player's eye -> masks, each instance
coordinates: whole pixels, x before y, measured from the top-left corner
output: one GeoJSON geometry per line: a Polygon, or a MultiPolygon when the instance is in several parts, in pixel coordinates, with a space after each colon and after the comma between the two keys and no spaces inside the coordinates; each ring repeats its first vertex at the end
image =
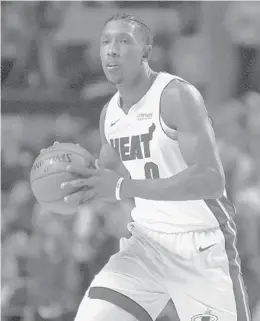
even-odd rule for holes
{"type": "Polygon", "coordinates": [[[102,40],[102,45],[108,45],[109,41],[107,39],[103,39],[105,40],[102,40]]]}
{"type": "Polygon", "coordinates": [[[121,39],[121,41],[120,42],[124,44],[128,44],[129,43],[127,39],[121,39]]]}

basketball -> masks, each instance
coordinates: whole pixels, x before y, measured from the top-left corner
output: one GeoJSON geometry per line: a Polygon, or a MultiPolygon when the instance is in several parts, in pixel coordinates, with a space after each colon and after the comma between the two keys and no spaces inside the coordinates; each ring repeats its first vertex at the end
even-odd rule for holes
{"type": "Polygon", "coordinates": [[[77,144],[69,143],[57,143],[42,151],[38,157],[34,160],[30,174],[31,189],[37,201],[47,209],[58,214],[72,214],[78,211],[76,207],[64,202],[64,197],[79,190],[77,187],[69,187],[65,189],[61,189],[61,183],[79,178],[79,176],[75,174],[67,172],[66,168],[69,164],[78,165],[94,168],[94,157],[86,150],[77,144]]]}

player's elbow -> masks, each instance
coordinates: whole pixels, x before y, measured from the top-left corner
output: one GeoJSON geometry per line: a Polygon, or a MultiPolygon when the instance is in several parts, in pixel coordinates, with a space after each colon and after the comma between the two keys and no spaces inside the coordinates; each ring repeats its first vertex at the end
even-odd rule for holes
{"type": "Polygon", "coordinates": [[[217,199],[223,196],[225,188],[225,177],[224,172],[222,169],[218,168],[209,168],[206,173],[207,177],[207,179],[209,179],[211,188],[210,189],[211,198],[217,199]]]}

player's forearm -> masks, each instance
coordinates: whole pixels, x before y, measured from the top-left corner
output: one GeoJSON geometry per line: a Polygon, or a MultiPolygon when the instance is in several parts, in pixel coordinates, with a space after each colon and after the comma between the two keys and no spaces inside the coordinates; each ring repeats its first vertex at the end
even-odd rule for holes
{"type": "Polygon", "coordinates": [[[194,165],[171,177],[165,179],[143,180],[125,180],[122,185],[121,190],[121,198],[128,198],[135,197],[152,200],[173,201],[181,201],[194,200],[218,198],[223,194],[224,186],[224,179],[222,175],[215,171],[209,170],[199,170],[196,165],[194,165]]]}

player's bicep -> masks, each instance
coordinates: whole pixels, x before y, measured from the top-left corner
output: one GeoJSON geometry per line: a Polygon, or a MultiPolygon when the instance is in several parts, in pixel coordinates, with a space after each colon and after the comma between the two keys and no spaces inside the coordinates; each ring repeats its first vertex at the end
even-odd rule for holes
{"type": "Polygon", "coordinates": [[[171,107],[171,113],[168,117],[172,117],[176,128],[177,128],[179,145],[181,153],[188,166],[195,164],[202,168],[210,168],[222,174],[223,171],[218,152],[214,134],[203,99],[201,95],[196,88],[189,84],[178,82],[168,93],[169,107],[168,105],[169,111],[171,107]]]}
{"type": "Polygon", "coordinates": [[[178,127],[178,138],[180,150],[183,157],[188,166],[194,164],[203,167],[211,167],[216,169],[220,169],[220,165],[218,152],[216,146],[215,137],[211,126],[207,117],[204,120],[200,122],[200,127],[197,128],[193,127],[193,124],[188,124],[178,127]]]}
{"type": "Polygon", "coordinates": [[[195,163],[199,166],[217,171],[222,173],[222,167],[218,153],[215,137],[204,103],[203,99],[198,91],[193,86],[188,85],[180,88],[181,110],[178,126],[178,134],[181,152],[187,164],[195,163]]]}

